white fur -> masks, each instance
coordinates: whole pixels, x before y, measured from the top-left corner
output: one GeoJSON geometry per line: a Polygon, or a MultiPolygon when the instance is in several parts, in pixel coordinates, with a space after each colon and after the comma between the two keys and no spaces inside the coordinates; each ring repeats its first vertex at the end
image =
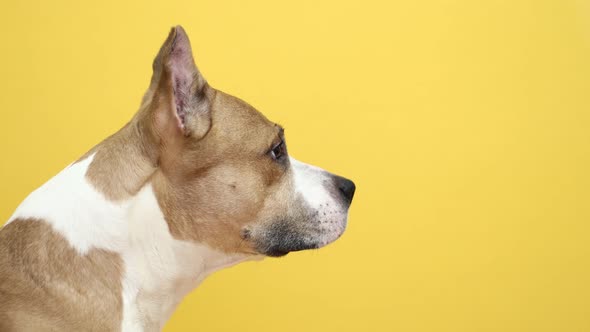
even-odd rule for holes
{"type": "Polygon", "coordinates": [[[113,203],[105,199],[103,195],[94,189],[85,178],[86,171],[93,159],[93,155],[84,160],[69,166],[32,193],[19,205],[9,221],[19,218],[37,218],[45,220],[51,224],[53,228],[65,237],[73,247],[81,254],[86,254],[90,248],[100,248],[120,252],[124,249],[127,232],[124,223],[125,211],[128,203],[113,203]]]}
{"type": "Polygon", "coordinates": [[[294,184],[294,190],[304,199],[308,206],[313,211],[317,211],[317,217],[322,225],[320,239],[320,246],[323,246],[334,241],[341,236],[346,227],[347,221],[347,208],[340,202],[335,199],[335,195],[331,194],[330,189],[337,190],[331,179],[329,174],[325,170],[318,167],[301,162],[291,157],[290,161],[292,169],[294,184]]]}
{"type": "Polygon", "coordinates": [[[245,255],[226,255],[203,245],[174,239],[169,232],[168,227],[156,200],[151,185],[147,185],[140,191],[131,204],[128,215],[130,234],[130,249],[122,254],[127,267],[127,272],[124,279],[124,314],[123,331],[135,331],[140,322],[151,320],[159,330],[167,320],[182,298],[213,272],[238,263],[247,259],[245,255]]]}
{"type": "Polygon", "coordinates": [[[42,186],[29,195],[17,209],[8,222],[11,222],[18,218],[37,218],[47,221],[58,232],[83,256],[92,248],[109,250],[120,254],[123,259],[125,270],[122,282],[123,288],[123,314],[122,331],[145,331],[144,326],[149,325],[150,329],[159,330],[164,324],[180,301],[208,275],[217,270],[246,260],[247,256],[237,255],[226,255],[201,244],[187,242],[174,239],[169,232],[167,224],[157,202],[151,185],[147,185],[134,197],[126,201],[116,203],[108,200],[89,183],[85,175],[94,155],[69,166],[42,186]]]}
{"type": "Polygon", "coordinates": [[[326,175],[326,171],[318,167],[301,162],[291,157],[290,161],[293,172],[294,184],[295,191],[301,195],[309,206],[315,209],[319,209],[320,207],[330,203],[336,203],[323,182],[329,178],[326,175]]]}

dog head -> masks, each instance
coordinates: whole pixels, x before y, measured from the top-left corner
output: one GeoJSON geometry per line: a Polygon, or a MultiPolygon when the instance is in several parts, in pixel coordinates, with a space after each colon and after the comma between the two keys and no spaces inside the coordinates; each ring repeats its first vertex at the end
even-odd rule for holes
{"type": "Polygon", "coordinates": [[[284,129],[269,120],[247,103],[213,88],[205,80],[195,65],[188,36],[180,26],[172,29],[153,64],[153,77],[142,107],[148,116],[152,135],[157,145],[158,170],[152,180],[155,194],[174,238],[204,243],[228,253],[243,253],[256,255],[281,256],[294,251],[321,247],[337,239],[346,228],[348,210],[355,191],[354,182],[289,157],[284,129]]]}

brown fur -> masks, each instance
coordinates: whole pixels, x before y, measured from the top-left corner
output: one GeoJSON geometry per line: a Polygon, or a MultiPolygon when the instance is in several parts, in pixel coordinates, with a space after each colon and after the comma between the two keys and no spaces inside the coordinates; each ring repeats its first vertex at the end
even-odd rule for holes
{"type": "Polygon", "coordinates": [[[150,144],[146,144],[149,140],[140,124],[135,119],[130,122],[117,133],[111,136],[78,160],[82,160],[95,152],[94,160],[90,165],[86,175],[90,182],[109,199],[116,201],[124,200],[135,195],[148,180],[157,167],[154,155],[154,150],[150,144]]]}
{"type": "MultiPolygon", "coordinates": [[[[265,239],[276,233],[288,230],[293,234],[320,233],[320,225],[303,222],[306,218],[302,203],[293,194],[288,158],[279,163],[269,157],[268,151],[283,139],[281,128],[243,101],[210,87],[194,65],[187,37],[181,27],[172,30],[154,62],[152,79],[139,111],[127,125],[84,155],[80,160],[95,154],[86,174],[87,179],[111,201],[121,201],[131,198],[146,184],[151,184],[170,231],[174,238],[198,242],[228,253],[262,253],[253,238],[265,239]],[[188,76],[192,81],[185,86],[188,76]],[[183,108],[180,117],[177,108],[183,108]]],[[[64,239],[42,220],[15,220],[0,231],[0,331],[119,331],[122,318],[121,284],[122,262],[118,254],[96,249],[83,256],[75,252],[64,239]]]]}
{"type": "Polygon", "coordinates": [[[279,140],[279,128],[265,118],[244,102],[218,91],[212,103],[212,127],[207,135],[193,146],[192,151],[185,152],[173,170],[162,169],[153,179],[153,185],[172,234],[179,239],[198,241],[227,252],[253,252],[249,242],[243,239],[241,230],[250,222],[263,220],[262,216],[266,198],[277,193],[289,180],[286,174],[287,168],[272,161],[266,154],[269,148],[279,140]]]}
{"type": "Polygon", "coordinates": [[[271,194],[276,195],[281,186],[287,186],[286,166],[275,163],[267,155],[268,150],[281,139],[281,129],[244,101],[210,87],[192,62],[195,81],[192,89],[201,91],[195,94],[201,99],[195,101],[192,113],[187,115],[186,133],[177,128],[171,73],[167,65],[169,55],[176,41],[178,30],[174,28],[154,61],[154,74],[139,111],[125,127],[86,154],[96,153],[87,173],[87,177],[95,187],[112,200],[122,200],[131,197],[148,181],[153,185],[157,197],[173,236],[179,239],[197,241],[226,252],[241,252],[254,253],[251,244],[244,239],[242,229],[249,221],[265,219],[261,212],[266,198],[271,194]]]}
{"type": "Polygon", "coordinates": [[[41,220],[15,220],[3,228],[0,237],[0,332],[23,331],[39,332],[52,331],[119,331],[122,317],[121,281],[122,271],[122,262],[119,255],[102,250],[92,250],[83,257],[73,250],[64,238],[52,230],[48,224],[41,220]]]}

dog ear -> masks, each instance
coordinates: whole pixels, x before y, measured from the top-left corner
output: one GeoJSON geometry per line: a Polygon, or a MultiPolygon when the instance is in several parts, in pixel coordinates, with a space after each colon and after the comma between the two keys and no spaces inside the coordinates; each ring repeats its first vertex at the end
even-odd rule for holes
{"type": "Polygon", "coordinates": [[[152,99],[152,106],[154,110],[154,122],[158,135],[164,140],[175,137],[180,136],[201,138],[207,133],[211,125],[209,100],[208,96],[210,88],[194,63],[190,42],[186,33],[180,25],[172,28],[167,38],[154,61],[153,66],[154,73],[152,79],[151,89],[155,90],[152,99]]]}

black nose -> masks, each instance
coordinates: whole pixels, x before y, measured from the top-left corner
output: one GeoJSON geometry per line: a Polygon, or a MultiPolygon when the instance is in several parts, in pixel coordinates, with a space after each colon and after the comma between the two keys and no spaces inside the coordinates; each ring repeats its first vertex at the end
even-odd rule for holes
{"type": "Polygon", "coordinates": [[[335,179],[336,185],[346,202],[350,204],[352,201],[355,191],[356,187],[354,183],[352,181],[342,177],[336,176],[335,179]]]}

